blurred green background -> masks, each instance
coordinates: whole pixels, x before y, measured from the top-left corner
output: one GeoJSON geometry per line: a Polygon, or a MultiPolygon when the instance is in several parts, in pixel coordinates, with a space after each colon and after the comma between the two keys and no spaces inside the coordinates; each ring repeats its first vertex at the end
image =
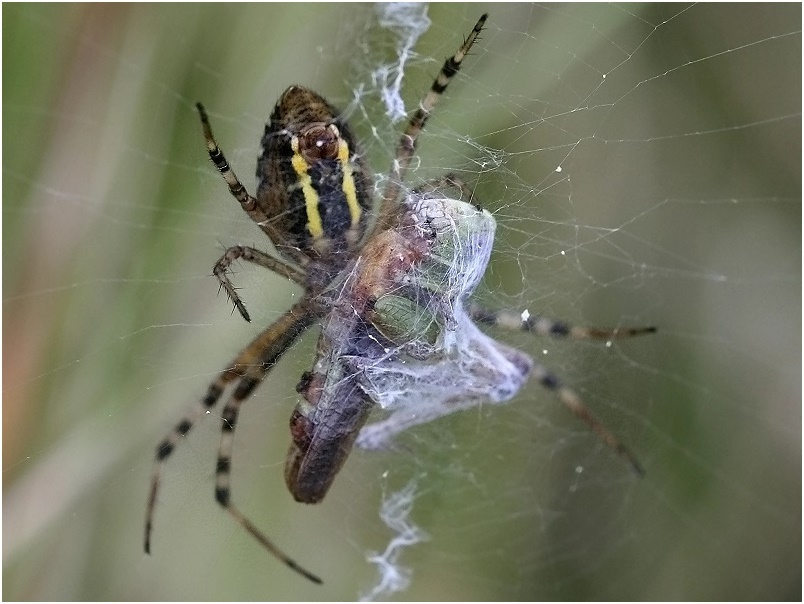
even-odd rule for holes
{"type": "Polygon", "coordinates": [[[478,195],[499,220],[498,242],[481,296],[487,302],[594,324],[657,324],[657,336],[615,345],[537,342],[523,335],[503,336],[557,370],[641,457],[649,473],[641,482],[535,385],[504,408],[485,407],[414,430],[397,453],[354,453],[325,502],[312,508],[294,504],[284,488],[282,468],[297,377],[313,363],[314,331],[293,349],[243,412],[235,446],[234,497],[244,511],[297,560],[325,579],[324,587],[307,584],[265,553],[225,517],[212,498],[219,421],[203,421],[170,461],[157,511],[152,557],[142,554],[142,519],[155,445],[238,349],[294,301],[299,293],[279,278],[243,265],[234,276],[254,319],[250,326],[234,315],[209,273],[223,246],[241,243],[267,248],[264,239],[237,207],[206,157],[193,104],[202,99],[230,162],[250,191],[261,130],[277,96],[291,82],[312,86],[350,113],[376,171],[387,171],[399,127],[384,116],[371,73],[398,58],[397,40],[372,5],[3,5],[3,598],[19,600],[349,600],[370,592],[378,577],[366,556],[384,550],[392,534],[379,517],[381,499],[415,478],[418,492],[411,518],[431,539],[403,551],[399,562],[413,573],[402,599],[801,599],[801,6],[796,5],[432,5],[431,24],[406,64],[403,97],[410,109],[483,10],[491,10],[489,25],[424,133],[415,181],[454,170],[478,187],[478,195]]]}

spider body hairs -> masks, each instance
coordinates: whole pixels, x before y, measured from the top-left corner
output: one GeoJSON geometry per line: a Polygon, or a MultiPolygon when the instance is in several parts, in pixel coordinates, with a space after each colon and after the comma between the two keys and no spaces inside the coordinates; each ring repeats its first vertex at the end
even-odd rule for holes
{"type": "Polygon", "coordinates": [[[221,413],[221,435],[216,466],[215,498],[231,517],[266,549],[292,569],[317,584],[322,581],[283,552],[232,503],[230,478],[234,435],[241,406],[300,335],[313,324],[322,323],[314,366],[303,374],[296,391],[302,396],[290,418],[291,443],[285,470],[286,486],[297,501],[313,504],[323,499],[355,444],[368,449],[384,447],[393,436],[411,427],[484,402],[499,403],[512,399],[529,377],[534,377],[639,473],[643,471],[635,457],[586,407],[578,396],[553,374],[524,353],[493,340],[478,329],[475,323],[557,337],[608,339],[630,337],[655,331],[653,327],[616,329],[574,327],[546,318],[486,309],[467,300],[486,269],[496,227],[492,215],[475,204],[447,197],[439,192],[446,187],[458,189],[472,202],[472,192],[452,175],[403,195],[403,185],[418,139],[430,115],[484,26],[484,13],[454,55],[447,59],[401,135],[389,180],[378,203],[374,203],[372,177],[359,144],[340,112],[317,93],[298,85],[290,86],[278,99],[263,134],[257,168],[256,198],[241,184],[215,140],[205,108],[197,104],[208,155],[228,186],[231,194],[274,245],[274,255],[244,245],[227,248],[212,271],[244,320],[251,319],[228,274],[235,260],[251,262],[296,282],[305,292],[299,301],[257,336],[215,377],[205,394],[158,445],[146,509],[145,552],[150,553],[153,522],[163,465],[198,419],[230,391],[221,413]],[[392,412],[385,420],[365,426],[371,411],[378,406],[392,412]]]}

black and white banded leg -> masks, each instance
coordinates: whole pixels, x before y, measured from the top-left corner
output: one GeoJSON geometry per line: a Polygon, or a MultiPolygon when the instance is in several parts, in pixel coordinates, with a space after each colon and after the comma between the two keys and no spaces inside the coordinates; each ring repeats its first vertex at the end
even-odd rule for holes
{"type": "Polygon", "coordinates": [[[213,408],[226,389],[236,381],[236,386],[222,412],[221,439],[216,467],[215,498],[225,508],[238,524],[253,536],[267,549],[289,567],[314,582],[321,583],[320,578],[306,570],[281,550],[231,503],[230,475],[233,440],[240,406],[271,370],[281,356],[302,333],[317,319],[309,307],[309,300],[304,298],[254,339],[210,385],[206,394],[158,445],[146,512],[144,547],[146,553],[150,553],[153,520],[164,464],[177,446],[203,414],[213,408]]]}
{"type": "Polygon", "coordinates": [[[654,333],[658,330],[653,326],[631,328],[627,327],[607,328],[600,328],[585,326],[575,326],[565,322],[537,315],[531,315],[526,311],[518,313],[514,311],[505,310],[491,311],[473,301],[469,306],[469,313],[472,319],[478,323],[509,330],[529,332],[542,336],[547,336],[555,338],[589,339],[604,340],[624,339],[654,333]]]}
{"type": "MultiPolygon", "coordinates": [[[[562,321],[536,315],[530,315],[527,311],[519,313],[512,311],[491,311],[472,301],[468,308],[471,318],[478,323],[509,330],[522,331],[555,338],[590,339],[609,341],[616,339],[625,339],[657,332],[655,326],[635,327],[601,328],[583,326],[574,326],[562,321]]],[[[533,367],[531,375],[538,380],[541,385],[554,393],[563,405],[569,409],[572,414],[582,421],[608,446],[614,450],[627,461],[638,475],[644,475],[644,470],[634,454],[609,430],[596,418],[577,393],[563,384],[559,378],[540,363],[536,362],[533,367]]]]}
{"type": "Polygon", "coordinates": [[[401,192],[401,184],[405,178],[416,149],[418,138],[441,97],[452,80],[459,70],[463,61],[480,34],[488,15],[483,14],[456,53],[445,61],[427,93],[421,100],[417,109],[410,118],[398,145],[389,181],[383,193],[382,201],[379,211],[379,218],[374,229],[374,234],[392,226],[399,210],[398,200],[401,192]]]}

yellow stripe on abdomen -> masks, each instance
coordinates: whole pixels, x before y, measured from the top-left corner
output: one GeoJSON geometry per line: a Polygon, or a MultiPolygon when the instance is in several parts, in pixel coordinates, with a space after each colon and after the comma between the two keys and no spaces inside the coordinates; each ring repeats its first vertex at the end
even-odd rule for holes
{"type": "Polygon", "coordinates": [[[357,199],[357,195],[352,165],[349,161],[349,147],[345,140],[340,138],[338,152],[338,160],[340,161],[343,175],[342,187],[350,213],[351,223],[354,226],[359,222],[362,211],[357,199]]]}
{"type": "Polygon", "coordinates": [[[312,185],[312,181],[308,172],[310,167],[301,154],[299,150],[299,140],[297,136],[291,138],[291,145],[293,152],[292,165],[298,177],[304,197],[307,217],[307,228],[314,239],[320,238],[324,233],[322,219],[318,208],[319,200],[319,196],[312,185]]]}

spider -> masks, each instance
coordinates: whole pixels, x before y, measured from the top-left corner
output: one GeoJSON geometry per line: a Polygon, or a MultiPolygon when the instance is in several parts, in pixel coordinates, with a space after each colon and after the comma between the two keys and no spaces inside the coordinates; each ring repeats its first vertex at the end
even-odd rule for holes
{"type": "MultiPolygon", "coordinates": [[[[290,558],[232,503],[230,481],[233,440],[240,408],[298,337],[316,322],[324,323],[312,371],[305,372],[296,390],[303,396],[290,418],[291,444],[285,470],[286,485],[297,502],[316,503],[324,497],[355,443],[375,449],[397,432],[488,398],[498,402],[512,397],[528,375],[533,375],[608,445],[625,458],[639,475],[643,470],[632,453],[596,419],[572,390],[526,355],[483,336],[472,322],[555,337],[612,339],[654,332],[652,327],[608,330],[570,326],[560,321],[510,312],[493,312],[473,303],[462,306],[486,268],[494,227],[492,216],[477,206],[419,190],[403,197],[402,189],[421,131],[486,23],[484,13],[454,55],[447,59],[402,133],[390,173],[376,211],[372,197],[373,181],[359,144],[341,113],[318,94],[297,84],[286,89],[277,102],[263,133],[257,167],[257,194],[253,197],[239,181],[213,136],[207,112],[200,103],[196,104],[208,153],[239,205],[269,238],[276,252],[274,256],[244,245],[227,248],[212,271],[243,319],[251,319],[227,272],[234,261],[243,260],[280,274],[304,288],[303,298],[257,336],[215,377],[203,396],[158,445],[146,511],[144,550],[150,554],[153,519],[164,463],[202,414],[212,409],[227,390],[231,391],[222,411],[221,435],[216,465],[215,498],[231,517],[279,560],[314,583],[322,580],[290,558]],[[376,403],[389,403],[389,379],[408,391],[414,385],[406,375],[405,358],[446,374],[460,367],[467,380],[443,390],[442,406],[419,414],[402,404],[392,417],[361,430],[376,403]],[[508,385],[502,388],[499,366],[508,366],[508,385]],[[455,285],[446,292],[446,275],[452,275],[455,285]],[[493,358],[493,367],[476,359],[493,358]]],[[[453,177],[445,177],[427,188],[455,187],[472,197],[466,186],[453,177]]],[[[434,380],[424,388],[437,388],[434,380]]]]}

